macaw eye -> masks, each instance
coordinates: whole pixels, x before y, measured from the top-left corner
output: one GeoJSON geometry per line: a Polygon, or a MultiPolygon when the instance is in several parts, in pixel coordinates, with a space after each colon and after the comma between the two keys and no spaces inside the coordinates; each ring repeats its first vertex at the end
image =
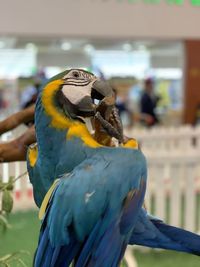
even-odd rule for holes
{"type": "Polygon", "coordinates": [[[79,78],[80,76],[79,72],[75,71],[72,73],[72,74],[74,78],[79,78]]]}

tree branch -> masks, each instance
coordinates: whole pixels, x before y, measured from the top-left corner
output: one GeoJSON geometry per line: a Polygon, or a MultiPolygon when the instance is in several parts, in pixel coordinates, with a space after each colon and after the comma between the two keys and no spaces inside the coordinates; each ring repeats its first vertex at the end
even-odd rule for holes
{"type": "Polygon", "coordinates": [[[35,128],[36,127],[32,126],[23,134],[17,138],[11,141],[3,143],[0,144],[0,162],[5,162],[22,161],[26,160],[26,156],[27,150],[29,145],[36,142],[35,128]]]}
{"type": "MultiPolygon", "coordinates": [[[[26,155],[28,146],[36,141],[35,129],[34,126],[33,126],[28,129],[22,135],[15,139],[10,141],[6,142],[0,144],[0,162],[5,162],[22,161],[26,160],[26,155]]],[[[0,134],[2,134],[11,130],[15,128],[21,124],[34,120],[34,117],[35,105],[33,105],[12,115],[7,118],[1,122],[0,123],[0,134]]]]}
{"type": "Polygon", "coordinates": [[[0,123],[0,134],[2,134],[11,130],[15,128],[21,124],[24,123],[26,123],[34,119],[34,117],[35,105],[33,105],[29,107],[14,114],[10,116],[1,122],[0,123]]]}

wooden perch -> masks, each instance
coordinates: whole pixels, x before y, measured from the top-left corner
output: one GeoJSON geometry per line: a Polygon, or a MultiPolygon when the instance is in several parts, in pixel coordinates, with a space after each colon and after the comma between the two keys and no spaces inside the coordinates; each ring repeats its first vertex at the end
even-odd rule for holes
{"type": "Polygon", "coordinates": [[[26,123],[30,122],[28,121],[33,121],[34,117],[35,105],[33,105],[29,107],[14,114],[10,116],[1,122],[0,123],[0,134],[2,134],[11,130],[15,128],[21,124],[26,123]]]}
{"type": "MultiPolygon", "coordinates": [[[[26,155],[28,146],[33,143],[36,142],[35,127],[33,126],[29,128],[22,135],[15,139],[7,142],[3,143],[0,144],[0,162],[5,162],[22,161],[26,160],[26,155]]],[[[12,115],[0,123],[0,134],[2,134],[15,128],[21,124],[26,123],[34,119],[34,115],[35,105],[32,105],[32,106],[16,113],[12,115]]]]}
{"type": "Polygon", "coordinates": [[[23,134],[17,138],[8,142],[2,143],[0,145],[0,162],[5,162],[22,161],[26,160],[26,155],[28,146],[33,143],[36,142],[35,129],[35,128],[36,127],[32,126],[23,134]]]}

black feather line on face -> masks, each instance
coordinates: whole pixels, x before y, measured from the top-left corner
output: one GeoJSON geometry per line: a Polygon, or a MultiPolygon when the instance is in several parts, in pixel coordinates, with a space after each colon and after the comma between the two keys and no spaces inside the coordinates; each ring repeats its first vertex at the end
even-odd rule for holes
{"type": "MultiPolygon", "coordinates": [[[[70,81],[66,79],[67,80],[63,80],[65,81],[63,85],[67,85],[78,86],[85,86],[89,85],[91,81],[76,80],[75,80],[70,81]]],[[[71,78],[69,79],[71,80],[71,78]]]]}

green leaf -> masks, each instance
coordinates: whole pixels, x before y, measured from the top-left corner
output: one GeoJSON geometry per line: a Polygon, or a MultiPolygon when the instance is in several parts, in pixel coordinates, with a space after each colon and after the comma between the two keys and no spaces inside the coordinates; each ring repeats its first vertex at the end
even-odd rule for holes
{"type": "Polygon", "coordinates": [[[14,187],[14,178],[15,177],[11,176],[10,175],[9,180],[7,187],[7,191],[8,190],[12,191],[14,187]]]}
{"type": "Polygon", "coordinates": [[[10,192],[8,190],[4,190],[6,191],[3,191],[2,202],[2,210],[8,213],[10,213],[12,211],[13,205],[13,199],[10,192]]]}
{"type": "Polygon", "coordinates": [[[10,266],[10,264],[14,264],[15,263],[14,267],[15,266],[28,267],[22,259],[20,258],[21,254],[25,254],[30,256],[30,253],[28,251],[24,251],[22,249],[21,251],[12,253],[13,254],[8,254],[0,258],[0,267],[6,266],[10,266]]]}

